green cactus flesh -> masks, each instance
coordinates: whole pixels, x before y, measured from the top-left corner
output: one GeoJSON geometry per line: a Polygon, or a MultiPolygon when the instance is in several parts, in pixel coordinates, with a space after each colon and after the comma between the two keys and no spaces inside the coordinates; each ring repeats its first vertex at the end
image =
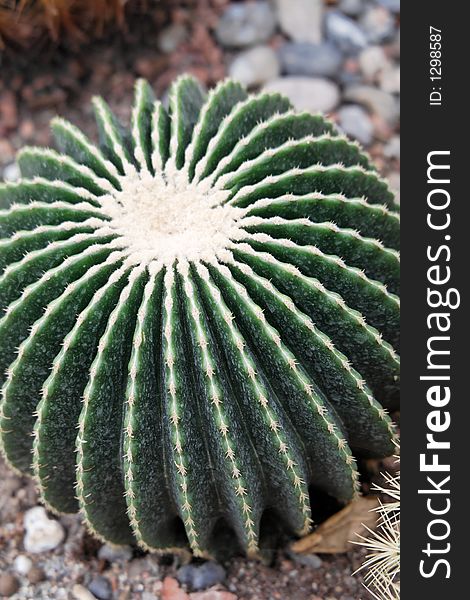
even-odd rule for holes
{"type": "Polygon", "coordinates": [[[81,512],[90,530],[114,544],[137,542],[145,549],[167,551],[189,546],[196,555],[216,555],[227,538],[217,533],[225,528],[241,550],[256,556],[266,535],[265,516],[271,514],[286,533],[302,534],[311,528],[311,505],[319,494],[347,503],[358,491],[357,457],[383,457],[393,453],[393,427],[386,411],[397,404],[399,380],[399,254],[399,218],[392,194],[359,146],[338,133],[324,117],[294,112],[288,100],[277,94],[250,96],[234,81],[224,81],[206,96],[195,80],[184,75],[172,87],[167,111],[144,81],[137,82],[130,129],[122,127],[101,98],[94,101],[100,140],[99,149],[71,124],[58,118],[51,125],[59,151],[26,147],[18,157],[22,180],[0,185],[0,346],[0,372],[4,373],[0,416],[2,451],[12,466],[35,477],[44,504],[56,512],[81,512]]]}

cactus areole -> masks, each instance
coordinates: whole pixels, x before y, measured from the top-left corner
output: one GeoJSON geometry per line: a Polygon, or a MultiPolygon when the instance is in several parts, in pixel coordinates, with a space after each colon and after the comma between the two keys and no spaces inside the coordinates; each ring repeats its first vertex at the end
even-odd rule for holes
{"type": "Polygon", "coordinates": [[[359,146],[341,135],[321,116],[295,112],[287,99],[277,94],[248,95],[237,82],[224,81],[206,95],[195,79],[183,75],[171,87],[168,111],[154,96],[145,80],[136,84],[130,127],[120,125],[102,98],[93,100],[100,139],[98,148],[69,122],[56,118],[51,126],[59,151],[27,147],[18,156],[22,179],[0,185],[0,305],[0,369],[3,379],[1,407],[1,448],[10,465],[34,476],[45,506],[59,513],[81,512],[90,531],[115,544],[138,542],[146,550],[171,551],[188,547],[198,556],[217,555],[229,538],[238,550],[257,556],[269,534],[268,520],[289,534],[304,534],[312,525],[311,509],[317,498],[331,497],[346,503],[358,492],[357,457],[383,457],[393,453],[393,428],[386,410],[397,404],[399,381],[399,254],[399,218],[392,194],[359,146]]]}

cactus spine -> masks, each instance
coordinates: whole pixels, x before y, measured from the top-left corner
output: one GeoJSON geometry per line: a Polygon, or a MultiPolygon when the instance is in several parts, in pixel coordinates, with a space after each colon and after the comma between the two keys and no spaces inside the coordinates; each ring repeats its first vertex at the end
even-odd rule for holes
{"type": "Polygon", "coordinates": [[[168,112],[154,96],[146,81],[137,81],[130,130],[121,127],[102,98],[94,101],[101,145],[95,146],[69,122],[55,118],[52,128],[59,151],[26,147],[17,157],[23,177],[18,183],[0,185],[0,303],[5,312],[0,320],[1,370],[4,375],[0,415],[2,449],[11,466],[35,476],[44,504],[57,512],[81,511],[90,530],[115,544],[136,541],[146,550],[172,550],[189,546],[196,555],[215,555],[224,543],[219,532],[230,530],[239,548],[255,556],[264,543],[263,516],[273,512],[285,531],[304,534],[311,526],[311,501],[319,490],[345,503],[359,491],[355,457],[386,456],[393,452],[393,428],[386,410],[397,403],[399,370],[398,347],[399,219],[393,196],[358,145],[339,135],[324,117],[295,112],[285,98],[276,94],[249,96],[237,82],[225,81],[205,95],[196,81],[184,75],[172,85],[168,112]]]}

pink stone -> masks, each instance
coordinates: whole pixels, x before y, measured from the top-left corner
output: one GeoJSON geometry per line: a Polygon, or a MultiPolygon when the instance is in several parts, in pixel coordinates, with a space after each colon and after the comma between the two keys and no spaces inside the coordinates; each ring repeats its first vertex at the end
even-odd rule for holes
{"type": "Polygon", "coordinates": [[[177,580],[171,577],[165,577],[162,587],[161,592],[161,600],[189,600],[189,595],[180,588],[177,580]]]}
{"type": "Polygon", "coordinates": [[[192,600],[238,600],[238,597],[234,594],[226,591],[212,590],[206,590],[208,591],[191,593],[189,597],[192,600]]]}

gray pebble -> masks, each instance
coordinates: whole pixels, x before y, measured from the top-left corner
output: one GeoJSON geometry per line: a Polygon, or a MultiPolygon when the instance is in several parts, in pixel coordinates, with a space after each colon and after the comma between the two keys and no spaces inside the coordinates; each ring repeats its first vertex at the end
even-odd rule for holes
{"type": "Polygon", "coordinates": [[[388,10],[379,6],[369,8],[360,19],[360,23],[369,43],[374,44],[379,44],[393,39],[395,32],[395,23],[394,19],[388,10]]]}
{"type": "Polygon", "coordinates": [[[322,20],[323,8],[321,0],[276,0],[277,12],[279,23],[282,30],[294,41],[301,42],[319,43],[321,40],[322,20]]]}
{"type": "Polygon", "coordinates": [[[399,13],[400,11],[400,0],[376,0],[377,3],[390,11],[394,13],[399,13]]]}
{"type": "Polygon", "coordinates": [[[347,105],[338,110],[338,124],[342,131],[349,136],[356,139],[364,145],[368,146],[371,142],[373,137],[373,124],[367,112],[362,107],[355,105],[347,105]]]}
{"type": "Polygon", "coordinates": [[[128,563],[127,571],[131,579],[140,579],[144,573],[148,572],[149,573],[157,574],[160,569],[158,561],[150,555],[146,556],[141,558],[137,558],[128,563]]]}
{"type": "Polygon", "coordinates": [[[328,11],[325,16],[325,29],[328,39],[335,44],[346,54],[355,54],[367,46],[367,39],[364,32],[355,21],[337,11],[328,11]]]}
{"type": "Polygon", "coordinates": [[[98,551],[98,558],[102,560],[106,560],[110,562],[123,562],[131,560],[133,555],[132,548],[127,545],[122,546],[118,546],[111,544],[103,544],[98,551]]]}
{"type": "Polygon", "coordinates": [[[345,90],[343,96],[346,101],[354,102],[364,106],[379,116],[390,126],[395,126],[399,118],[399,104],[396,98],[390,94],[371,86],[363,85],[353,85],[345,90]]]}
{"type": "Polygon", "coordinates": [[[100,600],[110,600],[112,597],[112,590],[111,585],[108,579],[102,576],[95,576],[92,580],[88,586],[88,590],[97,598],[100,600]]]}
{"type": "Polygon", "coordinates": [[[280,70],[280,65],[277,55],[273,49],[268,46],[258,46],[242,52],[234,59],[229,68],[229,76],[248,87],[260,85],[279,76],[280,70]]]}
{"type": "Polygon", "coordinates": [[[300,111],[307,110],[313,112],[322,112],[327,113],[332,111],[338,103],[340,95],[338,86],[333,82],[327,79],[319,78],[297,77],[284,77],[271,81],[264,87],[264,91],[271,92],[277,92],[288,97],[296,109],[300,111]]]}
{"type": "Polygon", "coordinates": [[[187,31],[184,25],[176,23],[164,28],[159,34],[157,38],[157,47],[163,52],[167,54],[174,52],[178,47],[187,37],[187,31]]]}
{"type": "Polygon", "coordinates": [[[317,569],[321,567],[323,563],[322,559],[318,555],[314,554],[310,554],[306,555],[296,553],[291,550],[288,550],[287,554],[292,561],[297,564],[306,566],[312,569],[317,569]]]}
{"type": "Polygon", "coordinates": [[[225,569],[220,565],[211,561],[209,561],[202,564],[191,564],[185,565],[179,568],[176,575],[179,582],[194,590],[202,590],[224,581],[226,574],[225,569]]]}
{"type": "Polygon", "coordinates": [[[248,46],[267,41],[274,31],[276,24],[275,15],[271,3],[266,1],[259,1],[254,3],[232,4],[229,5],[219,21],[216,30],[216,37],[221,44],[228,47],[241,47],[248,46]]]}
{"type": "Polygon", "coordinates": [[[304,75],[316,77],[335,77],[340,70],[343,60],[342,53],[331,42],[326,42],[318,44],[302,43],[294,43],[283,44],[279,50],[279,55],[283,71],[290,75],[304,75]]]}
{"type": "Polygon", "coordinates": [[[357,17],[363,13],[367,4],[364,0],[341,0],[338,7],[340,11],[347,15],[351,17],[357,17]]]}
{"type": "Polygon", "coordinates": [[[385,146],[383,152],[384,156],[388,158],[393,158],[400,159],[400,136],[394,135],[388,142],[385,146]]]}

